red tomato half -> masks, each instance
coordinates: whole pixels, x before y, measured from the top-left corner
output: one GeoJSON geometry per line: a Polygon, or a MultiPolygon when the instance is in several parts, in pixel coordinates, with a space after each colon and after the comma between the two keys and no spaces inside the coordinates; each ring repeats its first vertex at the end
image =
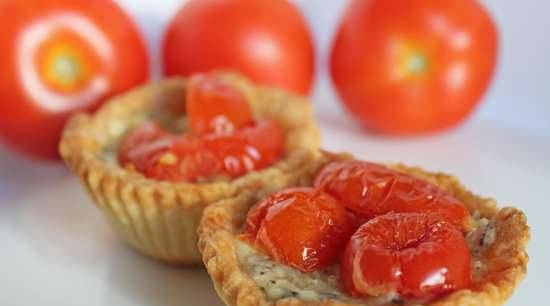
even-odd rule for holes
{"type": "Polygon", "coordinates": [[[347,291],[354,296],[370,295],[375,296],[397,292],[401,295],[422,298],[428,298],[443,294],[453,290],[465,288],[469,286],[471,279],[471,256],[467,245],[461,231],[446,222],[425,214],[412,213],[395,214],[391,213],[374,218],[360,227],[351,237],[341,261],[341,275],[347,291]]]}
{"type": "Polygon", "coordinates": [[[243,94],[236,88],[222,79],[213,75],[203,74],[196,74],[190,78],[186,95],[186,111],[191,129],[195,132],[200,134],[209,133],[214,133],[218,134],[231,133],[240,128],[253,123],[250,107],[243,94]]]}
{"type": "Polygon", "coordinates": [[[337,259],[351,234],[354,228],[346,210],[334,198],[327,194],[311,188],[290,188],[276,193],[266,198],[251,209],[248,214],[245,231],[243,235],[244,240],[253,240],[272,257],[281,262],[305,272],[321,269],[331,264],[337,259]]]}
{"type": "Polygon", "coordinates": [[[415,134],[436,131],[453,126],[465,119],[473,110],[488,87],[495,67],[497,54],[497,31],[489,15],[476,0],[447,1],[431,0],[375,0],[369,1],[353,0],[344,17],[334,42],[330,62],[332,78],[339,95],[349,110],[365,127],[378,132],[390,134],[415,134]]]}
{"type": "Polygon", "coordinates": [[[96,109],[102,101],[111,96],[143,82],[148,79],[148,61],[145,47],[134,25],[125,13],[111,0],[78,1],[66,0],[17,0],[19,1],[0,1],[0,44],[3,49],[0,59],[0,137],[15,149],[41,159],[58,159],[58,143],[61,131],[68,117],[78,111],[90,111],[96,109]]]}
{"type": "Polygon", "coordinates": [[[204,149],[217,157],[219,161],[223,164],[223,172],[232,177],[237,177],[254,170],[258,170],[269,166],[281,158],[284,152],[284,131],[278,124],[273,121],[267,120],[256,122],[256,125],[239,130],[236,133],[227,135],[208,135],[203,138],[204,149]]]}
{"type": "Polygon", "coordinates": [[[216,155],[206,149],[203,142],[199,139],[191,137],[181,136],[174,141],[174,145],[162,154],[157,154],[149,159],[150,165],[143,173],[148,177],[163,180],[175,181],[194,182],[203,179],[207,179],[215,175],[220,174],[223,170],[223,165],[216,155]]]}
{"type": "Polygon", "coordinates": [[[276,122],[265,120],[230,134],[182,135],[178,136],[168,133],[155,123],[147,122],[131,131],[122,141],[118,154],[118,161],[121,166],[132,168],[142,173],[147,177],[160,180],[192,182],[218,175],[227,175],[233,177],[237,177],[254,170],[258,170],[269,166],[281,158],[284,152],[284,131],[276,122]]]}
{"type": "Polygon", "coordinates": [[[176,137],[167,133],[156,122],[147,122],[134,129],[125,137],[120,145],[118,152],[118,161],[121,166],[126,167],[130,165],[140,171],[145,171],[152,156],[162,152],[165,152],[173,146],[176,139],[176,137]]]}
{"type": "Polygon", "coordinates": [[[164,70],[167,75],[188,75],[198,72],[207,72],[214,69],[228,69],[241,72],[257,82],[284,88],[303,94],[308,94],[312,84],[314,69],[314,58],[313,43],[306,25],[298,11],[289,1],[273,0],[246,0],[238,1],[216,0],[188,1],[171,22],[165,35],[163,49],[164,70]]]}
{"type": "Polygon", "coordinates": [[[330,163],[317,175],[314,184],[340,201],[343,205],[367,219],[390,212],[400,213],[405,212],[415,212],[436,215],[462,229],[467,229],[470,219],[470,214],[466,207],[456,198],[442,190],[437,186],[426,181],[388,168],[383,165],[361,161],[340,161],[330,163]]]}

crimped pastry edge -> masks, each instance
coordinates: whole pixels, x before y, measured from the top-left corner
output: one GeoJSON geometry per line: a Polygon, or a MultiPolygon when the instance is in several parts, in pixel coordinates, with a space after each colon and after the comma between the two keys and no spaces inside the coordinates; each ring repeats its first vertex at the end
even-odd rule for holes
{"type": "Polygon", "coordinates": [[[256,117],[269,117],[279,122],[285,130],[285,157],[272,166],[243,176],[228,182],[216,182],[200,184],[163,182],[146,178],[142,175],[108,163],[102,157],[104,150],[130,129],[160,107],[171,107],[175,104],[182,103],[187,81],[182,78],[174,78],[156,82],[138,88],[110,100],[93,115],[81,113],[74,116],[67,124],[60,143],[60,154],[71,170],[78,176],[96,205],[104,214],[125,242],[147,255],[170,263],[195,264],[202,262],[197,247],[196,228],[205,207],[218,200],[236,195],[242,190],[255,189],[279,181],[300,167],[303,162],[319,145],[319,135],[310,103],[304,99],[281,90],[254,85],[240,76],[229,73],[218,73],[221,77],[233,84],[246,96],[256,117]]]}
{"type": "MultiPolygon", "coordinates": [[[[416,167],[410,167],[400,164],[395,164],[390,167],[430,181],[462,200],[470,211],[478,211],[482,216],[496,221],[496,238],[493,244],[487,249],[482,258],[488,269],[481,279],[475,282],[471,288],[458,291],[426,304],[430,306],[490,306],[501,305],[507,300],[526,273],[528,258],[526,246],[531,234],[524,213],[513,207],[497,208],[495,200],[478,196],[467,189],[454,176],[442,173],[428,172],[416,167]]],[[[301,306],[305,305],[334,306],[361,305],[327,298],[317,302],[307,302],[293,297],[276,300],[268,300],[255,282],[241,266],[236,254],[235,233],[239,230],[248,209],[258,197],[253,190],[231,199],[226,199],[206,209],[199,227],[199,247],[207,270],[219,295],[226,304],[232,306],[272,305],[283,306],[301,306]]],[[[333,160],[352,158],[348,155],[324,154],[321,158],[310,161],[310,166],[303,168],[299,176],[287,181],[288,186],[310,186],[315,173],[324,165],[333,160]]]]}

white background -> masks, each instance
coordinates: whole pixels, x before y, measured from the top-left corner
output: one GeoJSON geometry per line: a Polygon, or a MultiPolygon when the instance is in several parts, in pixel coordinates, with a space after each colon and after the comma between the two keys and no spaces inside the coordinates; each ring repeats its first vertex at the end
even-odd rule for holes
{"type": "MultiPolygon", "coordinates": [[[[547,278],[550,273],[550,250],[547,237],[550,233],[549,209],[550,187],[550,79],[546,74],[550,65],[550,39],[546,33],[550,28],[550,2],[534,0],[490,0],[485,2],[500,28],[501,49],[498,73],[478,112],[461,128],[445,134],[411,139],[385,138],[367,134],[356,126],[339,106],[326,77],[325,63],[334,28],[346,2],[334,0],[296,1],[310,22],[318,48],[318,69],[317,86],[313,98],[320,122],[325,147],[334,150],[346,150],[377,161],[403,161],[435,170],[443,170],[457,174],[465,184],[484,195],[493,196],[503,205],[512,203],[526,211],[534,234],[529,249],[531,256],[528,276],[507,305],[546,305],[547,278]]],[[[115,305],[119,306],[148,305],[168,306],[185,305],[221,305],[210,285],[210,281],[202,270],[179,269],[159,264],[142,257],[120,244],[72,175],[61,165],[45,165],[25,160],[0,148],[0,305],[58,305],[91,306],[115,305]]],[[[152,65],[158,65],[158,48],[162,29],[181,1],[123,0],[121,4],[139,21],[140,29],[146,34],[152,55],[156,60],[152,65]]]]}

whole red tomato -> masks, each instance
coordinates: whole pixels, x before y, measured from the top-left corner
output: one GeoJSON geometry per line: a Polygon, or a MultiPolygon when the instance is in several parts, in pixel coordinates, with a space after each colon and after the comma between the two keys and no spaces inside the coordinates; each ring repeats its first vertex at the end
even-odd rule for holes
{"type": "Polygon", "coordinates": [[[453,126],[465,119],[479,102],[489,83],[495,67],[497,52],[497,31],[491,19],[481,5],[476,0],[447,1],[428,0],[353,0],[345,14],[334,43],[330,61],[332,78],[339,95],[349,110],[369,129],[388,134],[415,134],[435,131],[453,126]]]}
{"type": "Polygon", "coordinates": [[[0,137],[9,145],[17,150],[41,159],[58,159],[58,143],[63,126],[69,116],[77,111],[92,111],[106,98],[143,82],[148,79],[148,60],[144,44],[131,20],[112,0],[79,1],[67,0],[19,0],[0,2],[0,43],[2,50],[0,61],[0,137]]]}
{"type": "Polygon", "coordinates": [[[242,0],[238,1],[216,0],[203,0],[199,1],[189,1],[177,14],[170,24],[165,35],[163,48],[164,72],[168,75],[189,75],[193,73],[209,71],[215,69],[226,69],[239,71],[257,82],[288,89],[303,94],[308,94],[312,84],[314,69],[314,54],[312,40],[302,17],[292,4],[284,0],[242,0]]]}

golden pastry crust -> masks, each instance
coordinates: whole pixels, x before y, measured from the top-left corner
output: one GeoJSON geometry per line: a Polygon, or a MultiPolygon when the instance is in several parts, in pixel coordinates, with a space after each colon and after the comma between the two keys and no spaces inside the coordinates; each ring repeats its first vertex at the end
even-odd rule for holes
{"type": "Polygon", "coordinates": [[[80,113],[74,116],[66,126],[60,144],[60,154],[66,163],[80,178],[93,200],[125,241],[146,255],[172,263],[194,264],[200,262],[200,255],[198,251],[196,230],[205,206],[222,199],[236,195],[241,190],[259,188],[269,183],[277,183],[303,164],[303,160],[319,146],[319,135],[310,103],[302,98],[283,91],[265,87],[254,86],[242,77],[227,73],[218,74],[233,84],[247,97],[255,118],[273,118],[285,129],[285,157],[271,167],[249,173],[231,181],[221,181],[206,183],[182,183],[164,182],[146,178],[142,174],[122,168],[110,158],[125,133],[145,120],[152,119],[170,122],[182,117],[187,80],[178,78],[168,79],[138,88],[109,101],[93,115],[80,113]]]}
{"type": "MultiPolygon", "coordinates": [[[[513,207],[498,209],[494,200],[489,198],[483,198],[472,193],[459,183],[455,177],[447,174],[427,172],[419,168],[413,168],[402,165],[390,165],[393,168],[430,181],[452,194],[464,202],[470,211],[478,211],[482,216],[496,222],[496,239],[482,255],[481,260],[486,266],[486,270],[473,280],[471,289],[460,290],[427,304],[431,306],[489,306],[502,305],[525,275],[528,258],[526,251],[526,245],[530,237],[530,231],[524,214],[513,207]]],[[[227,199],[209,207],[205,212],[199,228],[199,246],[207,269],[212,279],[217,292],[227,305],[235,306],[270,305],[287,306],[318,305],[329,306],[360,305],[360,303],[326,299],[315,302],[308,302],[292,297],[275,300],[269,300],[241,264],[237,255],[235,234],[239,232],[249,207],[262,197],[253,191],[248,191],[233,199],[227,199]]],[[[321,157],[310,161],[310,166],[302,168],[298,176],[287,181],[288,186],[308,186],[319,169],[328,162],[336,159],[351,158],[348,156],[325,154],[321,157]]]]}

